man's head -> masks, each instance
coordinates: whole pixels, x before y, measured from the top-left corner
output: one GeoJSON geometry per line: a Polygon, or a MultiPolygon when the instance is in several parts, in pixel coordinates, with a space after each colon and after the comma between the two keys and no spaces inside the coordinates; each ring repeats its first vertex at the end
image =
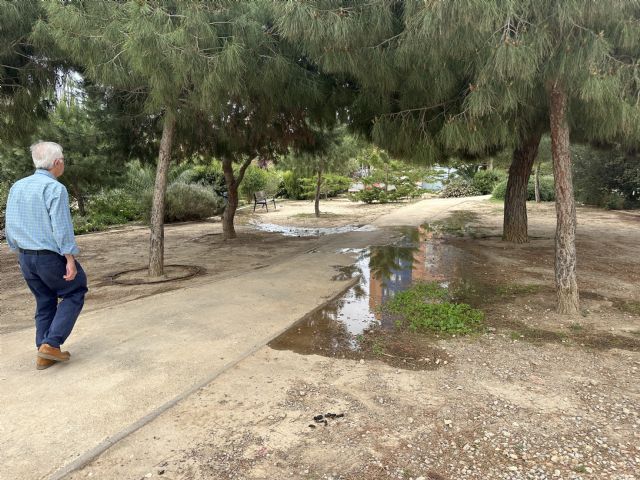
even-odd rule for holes
{"type": "Polygon", "coordinates": [[[43,169],[47,170],[57,177],[61,176],[64,171],[64,162],[63,149],[59,144],[52,142],[39,142],[31,146],[31,150],[33,162],[36,169],[43,169]]]}

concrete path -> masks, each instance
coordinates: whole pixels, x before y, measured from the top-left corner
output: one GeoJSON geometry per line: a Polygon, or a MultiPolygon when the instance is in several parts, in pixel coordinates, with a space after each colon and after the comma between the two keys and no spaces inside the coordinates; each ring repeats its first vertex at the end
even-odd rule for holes
{"type": "MultiPolygon", "coordinates": [[[[345,288],[346,282],[329,281],[336,272],[332,265],[352,263],[349,258],[335,253],[338,247],[362,247],[373,241],[380,232],[336,236],[323,241],[317,250],[290,259],[285,262],[229,279],[158,295],[82,315],[72,336],[65,346],[73,353],[72,362],[42,371],[35,371],[32,329],[10,333],[0,337],[0,480],[58,478],[90,459],[259,349],[305,314],[345,288]]],[[[424,200],[400,209],[376,221],[377,226],[418,224],[427,219],[436,219],[468,200],[464,199],[424,200]]]]}

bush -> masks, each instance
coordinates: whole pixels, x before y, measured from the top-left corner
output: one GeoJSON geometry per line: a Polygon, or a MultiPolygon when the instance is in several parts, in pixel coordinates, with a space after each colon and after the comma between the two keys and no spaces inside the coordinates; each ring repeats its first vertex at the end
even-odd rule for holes
{"type": "Polygon", "coordinates": [[[483,195],[487,194],[491,194],[496,184],[505,179],[505,175],[503,172],[493,169],[495,170],[482,170],[477,172],[473,178],[471,184],[483,195]]]}
{"type": "Polygon", "coordinates": [[[617,147],[606,150],[597,149],[584,145],[574,145],[571,150],[574,157],[573,167],[575,194],[577,201],[610,209],[631,209],[640,207],[640,154],[617,147]]]}
{"type": "Polygon", "coordinates": [[[454,178],[448,183],[440,193],[440,196],[445,198],[458,197],[464,197],[471,196],[480,195],[480,191],[475,188],[469,181],[462,178],[454,178]]]}
{"type": "MultiPolygon", "coordinates": [[[[353,181],[349,177],[328,173],[323,176],[322,183],[320,189],[321,196],[326,198],[331,197],[335,197],[341,193],[347,192],[349,187],[353,181]]],[[[301,194],[304,199],[314,199],[315,197],[317,185],[317,176],[312,177],[307,177],[298,179],[298,184],[301,188],[302,194],[301,194]]]]}
{"type": "Polygon", "coordinates": [[[329,173],[325,175],[324,180],[322,187],[322,192],[330,197],[334,197],[342,193],[347,192],[352,182],[351,178],[344,176],[329,173]]]}
{"type": "Polygon", "coordinates": [[[74,231],[78,234],[104,230],[108,226],[123,224],[132,221],[141,220],[145,215],[144,206],[140,198],[136,196],[128,190],[117,188],[118,189],[104,190],[93,196],[88,200],[86,210],[86,216],[81,216],[74,212],[74,231]]]}
{"type": "MultiPolygon", "coordinates": [[[[540,193],[541,201],[555,201],[555,194],[553,176],[540,176],[540,193]]],[[[502,200],[505,198],[507,185],[507,180],[504,180],[496,184],[492,193],[492,198],[502,200]]],[[[527,200],[531,201],[535,200],[535,181],[534,176],[531,176],[527,188],[528,192],[528,196],[527,200]]]]}
{"type": "Polygon", "coordinates": [[[212,187],[215,192],[220,195],[227,191],[226,184],[222,167],[219,163],[211,163],[207,165],[198,165],[184,172],[179,176],[178,181],[185,183],[195,183],[212,187]]]}
{"type": "Polygon", "coordinates": [[[245,174],[239,188],[239,194],[248,201],[253,201],[253,195],[259,191],[264,191],[269,195],[274,195],[278,190],[281,179],[278,172],[265,169],[252,165],[250,165],[245,172],[245,174]]]}
{"type": "Polygon", "coordinates": [[[361,201],[365,203],[370,204],[374,202],[383,203],[388,203],[389,199],[387,193],[384,189],[375,186],[367,189],[357,192],[352,195],[352,199],[357,201],[361,201]]]}
{"type": "Polygon", "coordinates": [[[282,186],[284,191],[283,196],[290,199],[299,200],[304,198],[304,195],[302,186],[300,183],[300,178],[294,171],[288,170],[283,173],[282,186]]]}
{"type": "MultiPolygon", "coordinates": [[[[211,188],[196,184],[188,184],[180,182],[175,182],[169,186],[167,190],[165,214],[165,221],[169,223],[194,220],[199,220],[219,214],[224,207],[223,199],[214,193],[211,188]]],[[[149,204],[148,213],[151,209],[149,204]]]]}

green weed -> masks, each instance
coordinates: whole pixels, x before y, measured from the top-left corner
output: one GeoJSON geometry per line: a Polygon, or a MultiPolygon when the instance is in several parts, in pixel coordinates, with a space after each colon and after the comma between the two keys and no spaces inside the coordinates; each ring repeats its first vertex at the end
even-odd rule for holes
{"type": "Polygon", "coordinates": [[[459,334],[468,334],[479,330],[484,319],[484,313],[464,303],[454,303],[449,300],[448,291],[436,282],[416,284],[406,291],[398,293],[394,298],[385,304],[384,310],[389,313],[399,315],[401,324],[412,331],[431,331],[440,333],[459,334]]]}

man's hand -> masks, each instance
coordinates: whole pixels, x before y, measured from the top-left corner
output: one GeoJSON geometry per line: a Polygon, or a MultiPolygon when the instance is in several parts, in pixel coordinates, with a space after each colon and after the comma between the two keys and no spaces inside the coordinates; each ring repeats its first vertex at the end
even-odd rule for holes
{"type": "Polygon", "coordinates": [[[66,273],[63,277],[66,281],[70,281],[74,280],[77,274],[77,270],[75,262],[73,255],[65,255],[66,259],[67,259],[66,268],[66,273]]]}

